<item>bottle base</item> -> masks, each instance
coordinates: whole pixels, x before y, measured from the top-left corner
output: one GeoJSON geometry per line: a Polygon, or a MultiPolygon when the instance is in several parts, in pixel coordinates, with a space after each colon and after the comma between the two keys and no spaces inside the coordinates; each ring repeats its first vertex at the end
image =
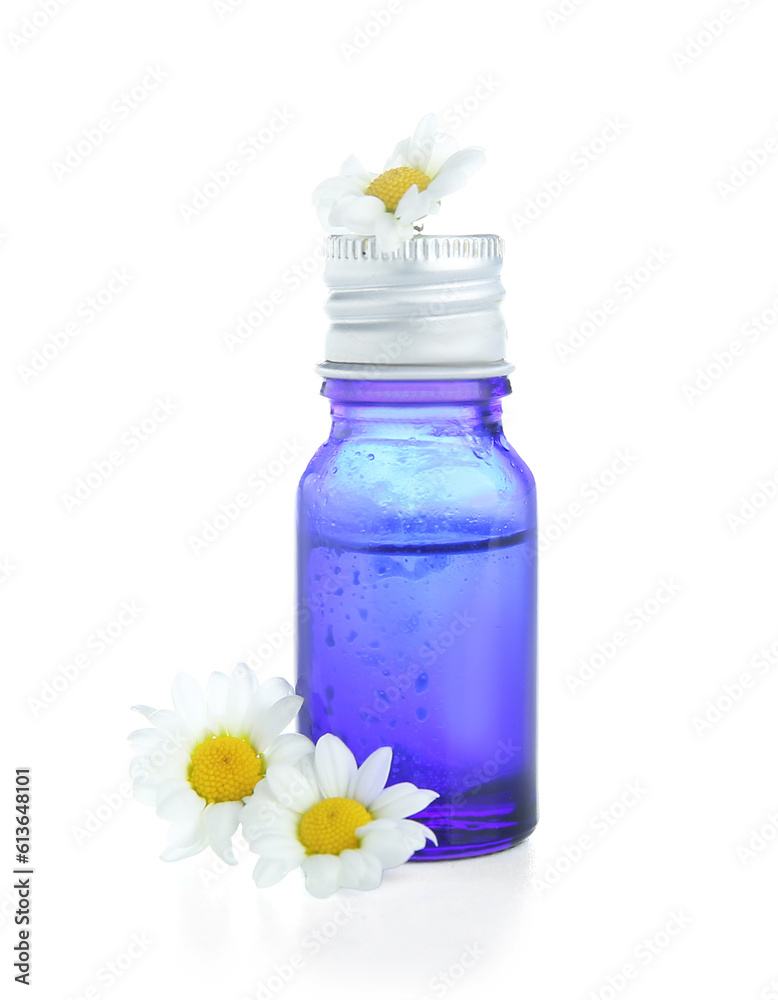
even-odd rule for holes
{"type": "Polygon", "coordinates": [[[537,825],[537,817],[533,817],[523,825],[507,824],[497,819],[491,824],[481,816],[477,820],[462,818],[453,824],[449,821],[443,829],[436,827],[434,817],[421,815],[414,817],[434,829],[438,839],[438,846],[431,844],[415,853],[410,860],[416,862],[448,861],[476,857],[505,851],[526,840],[534,831],[537,825]]]}

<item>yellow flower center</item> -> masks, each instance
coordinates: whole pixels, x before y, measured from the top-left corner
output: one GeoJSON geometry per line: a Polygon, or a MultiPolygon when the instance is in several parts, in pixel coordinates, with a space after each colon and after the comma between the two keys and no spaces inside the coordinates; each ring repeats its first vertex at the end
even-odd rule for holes
{"type": "Polygon", "coordinates": [[[385,205],[387,211],[394,212],[403,196],[412,185],[417,184],[419,192],[425,190],[432,178],[418,169],[406,166],[393,168],[386,171],[374,179],[365,191],[367,195],[378,197],[385,205]]]}
{"type": "Polygon", "coordinates": [[[372,821],[372,816],[364,806],[352,799],[335,797],[326,799],[316,804],[304,814],[299,825],[298,836],[309,855],[320,854],[329,854],[338,855],[346,849],[358,849],[359,841],[355,833],[356,829],[372,821]]]}
{"type": "Polygon", "coordinates": [[[262,759],[248,740],[235,736],[224,735],[207,737],[192,750],[187,778],[195,792],[209,803],[237,801],[251,794],[258,781],[264,777],[264,767],[262,759]]]}

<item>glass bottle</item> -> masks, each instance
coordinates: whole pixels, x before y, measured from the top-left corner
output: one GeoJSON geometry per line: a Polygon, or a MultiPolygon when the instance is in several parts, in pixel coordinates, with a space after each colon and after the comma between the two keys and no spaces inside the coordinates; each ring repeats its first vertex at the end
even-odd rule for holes
{"type": "Polygon", "coordinates": [[[419,860],[458,858],[504,850],[526,837],[536,825],[536,514],[533,476],[502,434],[501,401],[510,391],[499,307],[501,243],[495,236],[451,238],[417,237],[394,255],[380,254],[366,237],[331,237],[325,276],[331,286],[328,361],[319,366],[332,415],[332,431],[303,474],[298,493],[298,599],[303,609],[298,630],[298,693],[305,698],[299,728],[314,740],[330,731],[345,741],[360,762],[374,749],[388,745],[394,750],[390,783],[408,781],[441,793],[428,809],[414,817],[432,827],[439,841],[414,855],[419,860]]]}

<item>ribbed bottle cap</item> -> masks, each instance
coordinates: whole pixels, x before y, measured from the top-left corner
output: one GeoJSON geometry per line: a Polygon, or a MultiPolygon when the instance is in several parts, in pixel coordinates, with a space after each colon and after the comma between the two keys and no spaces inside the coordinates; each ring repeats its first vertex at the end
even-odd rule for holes
{"type": "Polygon", "coordinates": [[[383,380],[472,379],[506,375],[514,368],[505,361],[506,331],[500,308],[504,292],[500,277],[504,243],[495,235],[445,236],[415,236],[393,253],[380,252],[373,237],[339,235],[328,238],[324,277],[330,291],[326,309],[331,323],[326,337],[326,361],[315,368],[322,377],[383,380]]]}

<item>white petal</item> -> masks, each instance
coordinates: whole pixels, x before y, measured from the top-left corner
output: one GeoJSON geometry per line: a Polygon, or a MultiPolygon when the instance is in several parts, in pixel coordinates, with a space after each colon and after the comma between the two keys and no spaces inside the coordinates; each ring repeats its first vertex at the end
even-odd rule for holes
{"type": "Polygon", "coordinates": [[[282,699],[294,694],[294,690],[289,682],[281,677],[273,677],[262,683],[252,695],[247,705],[244,723],[246,731],[249,735],[257,720],[275,704],[282,699]]]}
{"type": "Polygon", "coordinates": [[[377,818],[402,819],[422,810],[438,797],[438,793],[425,789],[419,789],[411,783],[404,782],[386,788],[371,805],[371,812],[377,818]]]}
{"type": "Polygon", "coordinates": [[[406,138],[397,144],[392,154],[387,160],[384,166],[384,172],[397,167],[410,166],[410,148],[411,138],[406,138]]]}
{"type": "Polygon", "coordinates": [[[261,751],[265,761],[266,767],[273,763],[279,763],[296,764],[303,756],[314,752],[314,744],[308,737],[297,733],[287,733],[279,736],[269,744],[265,750],[261,751]]]}
{"type": "Polygon", "coordinates": [[[268,769],[263,783],[267,782],[276,798],[280,804],[298,813],[304,812],[321,799],[318,788],[308,780],[299,768],[291,765],[281,763],[271,765],[268,769]]]}
{"type": "Polygon", "coordinates": [[[233,865],[237,863],[232,847],[232,837],[237,829],[243,807],[242,802],[229,802],[215,803],[207,806],[202,815],[202,824],[211,846],[215,853],[227,863],[233,865]]]}
{"type": "Polygon", "coordinates": [[[257,863],[254,869],[253,875],[256,885],[261,888],[268,887],[277,884],[292,868],[287,867],[286,863],[280,859],[261,858],[257,863]]]}
{"type": "Polygon", "coordinates": [[[173,822],[168,830],[168,842],[171,846],[184,848],[200,842],[207,839],[201,823],[202,812],[195,817],[173,822]]]}
{"type": "Polygon", "coordinates": [[[187,782],[176,779],[167,779],[159,785],[157,792],[157,815],[163,819],[173,821],[192,819],[205,808],[205,802],[187,782]]]}
{"type": "Polygon", "coordinates": [[[139,756],[133,759],[130,765],[130,776],[139,783],[151,786],[158,786],[164,781],[169,779],[186,780],[190,754],[189,750],[174,749],[171,753],[168,749],[167,737],[165,737],[158,750],[151,755],[139,756]]]}
{"type": "Polygon", "coordinates": [[[361,847],[366,853],[373,854],[378,860],[384,869],[394,868],[406,863],[416,849],[408,843],[396,826],[391,829],[375,828],[375,824],[368,824],[359,835],[361,847]]]}
{"type": "Polygon", "coordinates": [[[346,797],[352,780],[357,774],[356,760],[351,752],[341,740],[332,734],[325,734],[317,741],[314,757],[314,762],[317,781],[323,797],[346,797]]]}
{"type": "Polygon", "coordinates": [[[183,847],[168,846],[159,857],[164,861],[171,862],[183,859],[192,856],[201,852],[208,846],[207,839],[203,838],[198,841],[183,847]]]}
{"type": "Polygon", "coordinates": [[[361,888],[361,883],[366,871],[366,865],[361,851],[358,849],[354,850],[343,850],[338,857],[340,865],[339,880],[341,887],[357,889],[361,888]]]}
{"type": "Polygon", "coordinates": [[[430,204],[435,203],[439,203],[441,199],[452,193],[463,188],[467,182],[467,176],[462,172],[452,171],[439,175],[428,187],[426,193],[430,200],[430,204]]]}
{"type": "Polygon", "coordinates": [[[143,783],[136,780],[133,785],[133,793],[136,799],[142,804],[156,807],[157,793],[156,787],[153,784],[143,783]]]}
{"type": "Polygon", "coordinates": [[[134,751],[138,753],[152,753],[165,739],[164,735],[158,729],[152,728],[143,728],[131,732],[128,737],[134,751]]]}
{"type": "Polygon", "coordinates": [[[378,247],[382,252],[393,253],[408,239],[413,235],[413,225],[401,223],[392,213],[387,212],[377,219],[375,226],[375,234],[378,247]]]}
{"type": "Polygon", "coordinates": [[[319,220],[322,226],[328,229],[330,225],[329,220],[330,215],[333,202],[329,200],[324,200],[318,199],[316,202],[316,209],[319,220]]]}
{"type": "Polygon", "coordinates": [[[133,706],[134,709],[140,712],[156,727],[165,733],[176,737],[181,740],[188,739],[194,739],[195,734],[193,729],[185,717],[176,712],[169,710],[157,710],[144,706],[133,706]]]}
{"type": "Polygon", "coordinates": [[[450,170],[464,173],[469,178],[485,165],[486,159],[483,149],[479,147],[470,147],[456,152],[447,159],[435,176],[440,176],[441,174],[450,170]]]}
{"type": "Polygon", "coordinates": [[[251,699],[250,706],[252,711],[260,712],[265,710],[283,698],[295,694],[293,686],[284,677],[276,676],[266,680],[258,686],[251,699]]]}
{"type": "Polygon", "coordinates": [[[320,223],[327,232],[335,234],[340,233],[345,234],[348,230],[344,227],[340,227],[333,224],[330,220],[332,212],[332,203],[328,202],[319,202],[317,205],[317,213],[320,223]]]}
{"type": "Polygon", "coordinates": [[[422,192],[419,191],[418,186],[414,184],[403,195],[394,214],[401,223],[408,224],[418,220],[428,214],[431,198],[426,189],[422,192]]]}
{"type": "Polygon", "coordinates": [[[270,835],[282,835],[296,838],[300,820],[300,814],[281,806],[274,798],[271,802],[255,802],[256,796],[248,801],[241,816],[243,837],[252,845],[263,837],[270,835]]]}
{"type": "Polygon", "coordinates": [[[261,805],[271,803],[275,806],[278,804],[276,799],[269,784],[263,777],[258,782],[250,794],[243,799],[244,803],[252,805],[252,808],[259,808],[261,805]]]}
{"type": "Polygon", "coordinates": [[[329,896],[341,887],[340,878],[340,863],[337,856],[320,854],[307,857],[302,864],[306,882],[306,887],[309,893],[318,898],[324,898],[329,896]]]}
{"type": "Polygon", "coordinates": [[[129,766],[129,774],[132,779],[138,783],[152,786],[160,784],[165,776],[161,772],[152,762],[151,757],[145,756],[137,756],[132,759],[129,766]]]}
{"type": "Polygon", "coordinates": [[[245,807],[241,816],[241,822],[242,834],[249,844],[264,833],[275,832],[276,811],[281,809],[274,797],[270,803],[261,799],[258,792],[261,787],[269,788],[268,783],[264,780],[254,789],[254,794],[245,801],[245,807]]]}
{"type": "Polygon", "coordinates": [[[447,134],[438,132],[435,139],[435,144],[428,161],[426,171],[430,176],[435,177],[450,158],[458,153],[458,144],[454,138],[447,134]]]}
{"type": "Polygon", "coordinates": [[[288,862],[290,867],[296,867],[306,858],[306,851],[302,844],[293,836],[288,836],[281,834],[267,833],[256,839],[251,846],[251,850],[262,857],[268,857],[288,862]]]}
{"type": "Polygon", "coordinates": [[[174,678],[171,689],[174,705],[177,712],[186,718],[193,730],[199,731],[205,728],[206,722],[205,697],[202,690],[193,677],[180,671],[174,678]]]}
{"type": "Polygon", "coordinates": [[[310,783],[314,787],[318,788],[315,769],[315,753],[311,753],[301,758],[295,766],[310,783]]]}
{"type": "Polygon", "coordinates": [[[437,129],[437,116],[432,112],[421,119],[410,139],[408,153],[409,165],[426,172],[436,143],[437,129]]]}
{"type": "Polygon", "coordinates": [[[372,820],[360,827],[356,829],[356,835],[360,838],[364,836],[368,830],[373,831],[377,830],[392,831],[396,830],[401,821],[386,818],[372,820]]]}
{"type": "Polygon", "coordinates": [[[437,845],[438,842],[435,833],[425,825],[417,821],[405,819],[398,821],[398,827],[408,844],[413,847],[414,851],[423,848],[428,840],[437,845]]]}
{"type": "Polygon", "coordinates": [[[368,808],[384,788],[391,767],[392,757],[392,751],[390,747],[381,747],[370,754],[360,767],[354,779],[350,782],[347,795],[368,808]]]}
{"type": "Polygon", "coordinates": [[[229,679],[223,672],[215,671],[210,675],[207,684],[206,696],[207,706],[207,722],[209,729],[213,732],[217,732],[222,728],[226,711],[227,696],[229,688],[229,679]]]}
{"type": "Polygon", "coordinates": [[[313,192],[313,200],[315,204],[326,203],[330,205],[343,196],[351,194],[357,195],[362,194],[364,190],[357,180],[348,177],[338,176],[326,180],[320,183],[313,192]]]}
{"type": "Polygon", "coordinates": [[[238,664],[235,668],[229,682],[224,721],[228,732],[237,734],[241,732],[246,712],[252,696],[257,688],[258,684],[255,673],[245,664],[238,664]]]}
{"type": "Polygon", "coordinates": [[[149,719],[157,710],[149,706],[139,704],[131,706],[131,710],[136,711],[143,715],[145,718],[149,719]]]}
{"type": "Polygon", "coordinates": [[[340,877],[342,886],[362,890],[373,890],[381,884],[382,876],[382,866],[379,858],[375,855],[360,849],[354,850],[348,849],[341,852],[339,856],[340,864],[340,877]]]}
{"type": "Polygon", "coordinates": [[[273,704],[254,720],[249,733],[250,740],[255,749],[261,753],[272,743],[297,715],[303,702],[302,696],[290,695],[273,704]]]}
{"type": "Polygon", "coordinates": [[[346,224],[341,217],[341,212],[345,209],[347,209],[349,204],[364,197],[364,192],[348,192],[339,196],[330,203],[327,217],[327,221],[330,226],[336,226],[346,228],[346,224]]]}
{"type": "Polygon", "coordinates": [[[341,175],[345,177],[351,178],[367,187],[375,176],[366,170],[356,156],[352,155],[345,160],[341,167],[341,175]]]}
{"type": "Polygon", "coordinates": [[[336,224],[347,226],[356,233],[372,234],[376,220],[386,212],[386,207],[381,199],[370,195],[362,194],[362,195],[343,199],[335,205],[331,217],[332,221],[336,224]]]}

